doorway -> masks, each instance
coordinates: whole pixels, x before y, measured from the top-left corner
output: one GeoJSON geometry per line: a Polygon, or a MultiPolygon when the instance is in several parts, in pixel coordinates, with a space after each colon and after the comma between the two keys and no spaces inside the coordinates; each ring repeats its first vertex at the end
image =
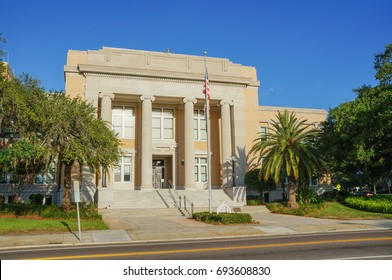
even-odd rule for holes
{"type": "Polygon", "coordinates": [[[165,178],[165,159],[161,158],[163,159],[153,159],[152,166],[152,184],[155,189],[167,188],[165,178]]]}

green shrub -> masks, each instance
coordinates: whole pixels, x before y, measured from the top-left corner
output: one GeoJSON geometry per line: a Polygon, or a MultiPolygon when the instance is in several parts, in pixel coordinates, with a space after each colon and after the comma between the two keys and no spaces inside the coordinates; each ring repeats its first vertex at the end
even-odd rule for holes
{"type": "Polygon", "coordinates": [[[30,204],[38,205],[42,205],[43,203],[44,195],[40,194],[33,194],[29,196],[29,200],[30,204]]]}
{"type": "MultiPolygon", "coordinates": [[[[69,212],[64,211],[61,207],[57,207],[56,205],[38,205],[32,204],[14,203],[11,204],[6,204],[0,205],[0,214],[11,214],[17,216],[16,217],[29,215],[38,216],[45,218],[54,219],[77,219],[77,212],[74,206],[73,210],[69,212]]],[[[98,213],[96,208],[92,205],[85,206],[79,206],[81,219],[98,220],[102,220],[102,216],[98,213]]]]}
{"type": "Polygon", "coordinates": [[[276,185],[272,178],[270,178],[266,181],[265,182],[264,178],[259,178],[259,175],[260,169],[254,169],[247,172],[246,173],[244,178],[244,182],[246,186],[254,190],[259,193],[263,193],[261,192],[266,191],[274,190],[276,187],[276,185]]]}
{"type": "Polygon", "coordinates": [[[297,202],[301,204],[318,203],[319,201],[319,200],[315,192],[309,189],[304,188],[300,188],[296,193],[296,198],[297,202]]]}
{"type": "Polygon", "coordinates": [[[264,203],[259,199],[247,199],[247,205],[250,206],[258,205],[262,205],[264,203]]]}
{"type": "Polygon", "coordinates": [[[306,216],[314,213],[320,211],[326,207],[325,203],[318,203],[304,204],[300,204],[298,208],[287,208],[285,203],[272,202],[274,203],[269,203],[268,202],[267,207],[272,213],[285,214],[295,215],[302,216],[306,216]]]}
{"type": "Polygon", "coordinates": [[[392,213],[392,196],[376,195],[377,196],[365,197],[358,196],[354,197],[347,197],[344,201],[346,205],[352,208],[364,211],[380,213],[392,213]]]}
{"type": "Polygon", "coordinates": [[[347,191],[343,190],[342,191],[332,190],[334,191],[329,191],[322,194],[321,198],[325,201],[338,201],[343,202],[345,198],[349,196],[349,194],[347,191]]]}
{"type": "Polygon", "coordinates": [[[0,206],[0,213],[7,214],[12,214],[18,217],[18,216],[35,215],[40,216],[41,212],[44,207],[41,205],[30,204],[16,203],[7,203],[9,204],[4,204],[0,206]]]}
{"type": "MultiPolygon", "coordinates": [[[[54,205],[48,205],[42,212],[41,216],[45,218],[66,219],[76,219],[77,217],[77,212],[74,204],[72,210],[69,212],[64,211],[61,207],[58,207],[54,205]]],[[[79,209],[80,214],[80,218],[84,219],[97,220],[102,220],[102,216],[97,212],[96,208],[92,205],[89,205],[85,206],[80,206],[79,209]]]]}
{"type": "Polygon", "coordinates": [[[193,214],[193,219],[207,223],[228,224],[250,223],[253,221],[251,215],[247,213],[222,213],[218,214],[216,213],[202,212],[198,212],[193,214]]]}

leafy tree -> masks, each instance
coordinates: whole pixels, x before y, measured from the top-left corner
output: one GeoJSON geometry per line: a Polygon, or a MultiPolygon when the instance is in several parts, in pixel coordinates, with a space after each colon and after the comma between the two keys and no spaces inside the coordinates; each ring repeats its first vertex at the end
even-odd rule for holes
{"type": "Polygon", "coordinates": [[[273,121],[272,126],[266,140],[262,141],[258,138],[251,150],[252,153],[257,153],[259,162],[263,162],[259,174],[260,178],[262,177],[266,180],[271,176],[277,184],[282,174],[288,177],[288,200],[287,205],[290,209],[298,207],[296,200],[296,193],[295,186],[300,178],[311,177],[317,168],[322,166],[319,154],[313,144],[313,139],[317,136],[318,131],[306,124],[306,120],[298,119],[294,113],[289,113],[286,109],[283,113],[278,112],[276,121],[273,121]]]}
{"type": "Polygon", "coordinates": [[[392,43],[386,47],[384,52],[376,55],[375,60],[376,79],[380,82],[375,86],[366,85],[354,90],[357,94],[356,100],[344,103],[330,110],[329,115],[324,125],[322,136],[320,139],[320,147],[324,152],[333,175],[333,180],[338,184],[343,177],[350,177],[351,184],[358,184],[359,179],[355,175],[357,171],[362,171],[366,182],[374,185],[379,178],[383,176],[389,176],[392,169],[392,53],[392,43]]]}
{"type": "MultiPolygon", "coordinates": [[[[66,211],[71,209],[71,168],[75,162],[82,166],[88,166],[92,172],[99,172],[102,167],[105,171],[112,165],[117,163],[120,159],[119,140],[104,121],[96,117],[97,113],[93,106],[80,99],[71,99],[58,92],[48,94],[40,86],[40,82],[25,74],[19,78],[11,80],[6,79],[4,75],[0,75],[0,170],[4,173],[11,173],[13,177],[19,179],[15,182],[21,192],[27,184],[32,183],[36,174],[45,172],[53,161],[57,162],[59,170],[65,165],[65,179],[63,207],[66,211]]],[[[2,51],[0,47],[0,60],[2,51]]]]}
{"type": "Polygon", "coordinates": [[[266,181],[262,178],[259,177],[260,169],[254,169],[249,171],[245,174],[245,176],[244,181],[246,186],[252,189],[257,192],[261,195],[261,198],[264,202],[264,192],[274,190],[276,185],[274,181],[270,178],[266,181]]]}
{"type": "MultiPolygon", "coordinates": [[[[0,62],[4,61],[3,60],[4,54],[5,54],[2,48],[2,45],[0,44],[0,62]]],[[[0,43],[5,43],[6,42],[4,38],[3,39],[1,32],[0,35],[0,43]]]]}
{"type": "Polygon", "coordinates": [[[47,168],[48,154],[48,150],[41,146],[39,127],[39,113],[36,109],[45,99],[45,94],[42,88],[39,87],[39,82],[26,75],[22,75],[19,79],[8,79],[3,75],[1,75],[0,84],[0,162],[1,177],[7,174],[11,174],[13,195],[15,202],[19,200],[21,191],[28,185],[32,183],[36,174],[43,172],[47,168]]]}
{"type": "Polygon", "coordinates": [[[32,183],[36,174],[41,173],[45,168],[45,159],[47,154],[47,150],[34,143],[34,139],[31,140],[27,139],[21,139],[16,141],[11,145],[6,148],[0,150],[0,167],[3,174],[12,174],[12,186],[14,202],[17,202],[20,197],[20,193],[25,189],[27,185],[32,183]]]}
{"type": "Polygon", "coordinates": [[[80,167],[84,166],[88,166],[91,172],[99,171],[101,166],[105,171],[112,165],[117,163],[120,159],[119,140],[112,130],[111,131],[106,123],[96,117],[96,110],[93,106],[78,98],[74,99],[69,98],[61,94],[53,94],[48,96],[48,108],[43,113],[47,116],[42,119],[41,128],[43,136],[43,145],[49,147],[53,158],[56,158],[60,166],[65,165],[65,170],[64,187],[63,208],[67,211],[71,209],[71,170],[74,163],[78,163],[80,167]]]}

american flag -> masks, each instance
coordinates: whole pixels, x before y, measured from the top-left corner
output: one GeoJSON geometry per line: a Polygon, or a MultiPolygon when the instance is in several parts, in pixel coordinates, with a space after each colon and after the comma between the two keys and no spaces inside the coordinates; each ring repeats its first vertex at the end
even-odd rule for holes
{"type": "Polygon", "coordinates": [[[208,107],[208,112],[209,114],[210,102],[210,90],[208,76],[208,72],[206,68],[205,79],[205,80],[203,88],[203,94],[206,95],[207,93],[206,101],[207,99],[207,102],[204,107],[204,113],[205,111],[205,114],[208,107]]]}

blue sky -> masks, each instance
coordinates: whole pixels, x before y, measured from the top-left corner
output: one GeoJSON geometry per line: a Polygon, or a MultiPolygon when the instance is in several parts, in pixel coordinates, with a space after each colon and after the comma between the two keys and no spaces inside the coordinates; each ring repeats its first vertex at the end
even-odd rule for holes
{"type": "Polygon", "coordinates": [[[352,90],[364,84],[375,84],[373,64],[374,54],[384,50],[385,45],[392,43],[392,0],[351,1],[337,0],[323,1],[311,0],[282,1],[252,0],[199,1],[175,0],[153,1],[149,0],[73,1],[14,1],[2,2],[0,32],[7,41],[2,47],[7,53],[5,60],[9,60],[15,74],[28,73],[41,80],[46,90],[64,90],[63,68],[68,50],[95,50],[103,46],[158,51],[165,51],[167,47],[174,53],[201,55],[205,49],[209,56],[229,58],[233,62],[256,67],[260,82],[259,101],[261,105],[329,109],[356,98],[352,90]]]}

